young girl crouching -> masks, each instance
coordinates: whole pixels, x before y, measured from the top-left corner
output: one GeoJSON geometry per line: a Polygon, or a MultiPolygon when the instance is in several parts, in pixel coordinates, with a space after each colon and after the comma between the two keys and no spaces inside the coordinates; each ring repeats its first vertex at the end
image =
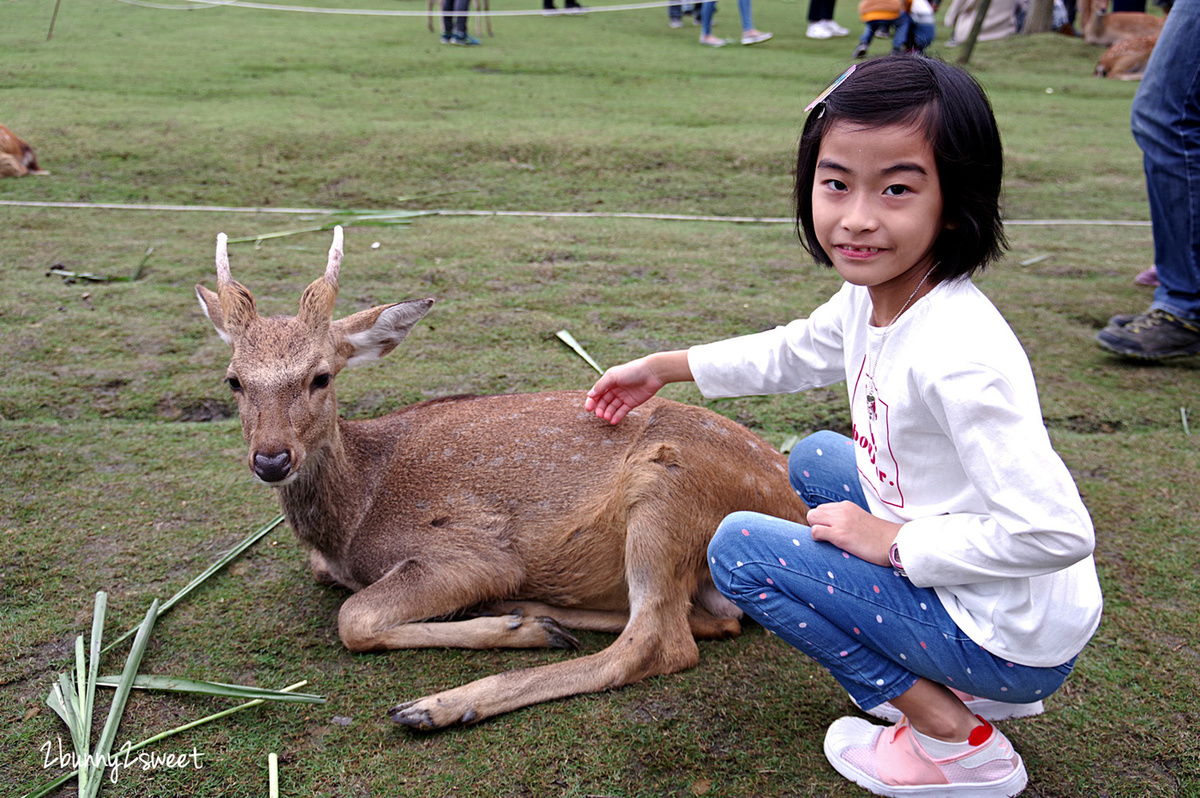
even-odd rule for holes
{"type": "Polygon", "coordinates": [[[1103,601],[1092,557],[1094,529],[1071,476],[1049,442],[1029,361],[1010,327],[969,277],[998,259],[1005,247],[999,208],[1003,156],[994,116],[983,91],[967,73],[936,60],[898,55],[859,64],[811,106],[798,151],[795,198],[801,244],[846,281],[841,290],[807,317],[769,331],[678,351],[657,353],[608,370],[588,393],[587,408],[614,424],[669,382],[694,380],[707,398],[795,392],[845,381],[851,405],[852,437],[821,431],[800,442],[789,457],[792,484],[811,508],[808,527],[755,513],[735,513],[722,522],[708,550],[715,585],[753,619],[828,669],[863,711],[895,722],[885,728],[858,717],[839,718],[826,732],[825,755],[841,774],[877,794],[891,796],[1014,796],[1027,785],[1023,760],[992,722],[1042,712],[1042,700],[1062,684],[1099,623],[1103,601]]]}

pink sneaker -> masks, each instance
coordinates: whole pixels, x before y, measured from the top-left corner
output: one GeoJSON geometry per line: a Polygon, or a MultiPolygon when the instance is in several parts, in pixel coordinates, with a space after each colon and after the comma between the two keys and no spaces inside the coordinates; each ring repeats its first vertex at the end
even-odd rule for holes
{"type": "Polygon", "coordinates": [[[1027,785],[1027,774],[1022,760],[1003,733],[986,721],[970,735],[971,748],[967,753],[938,760],[931,758],[920,745],[906,719],[891,727],[879,727],[862,718],[843,717],[833,723],[826,734],[824,748],[827,759],[840,774],[877,795],[899,798],[1010,798],[1019,794],[1027,785]]]}
{"type": "MultiPolygon", "coordinates": [[[[974,696],[952,688],[953,693],[964,703],[971,712],[986,721],[997,722],[1011,719],[1036,716],[1044,713],[1044,706],[1042,701],[1023,704],[1012,704],[974,696]]],[[[903,714],[888,701],[864,712],[870,715],[896,724],[901,718],[903,714]]]]}

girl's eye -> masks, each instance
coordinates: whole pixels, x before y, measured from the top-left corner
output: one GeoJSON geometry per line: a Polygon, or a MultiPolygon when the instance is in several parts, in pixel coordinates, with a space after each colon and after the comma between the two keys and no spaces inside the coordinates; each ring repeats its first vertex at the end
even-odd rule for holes
{"type": "Polygon", "coordinates": [[[910,191],[908,187],[901,185],[892,185],[885,189],[884,193],[889,196],[902,196],[910,191]]]}
{"type": "Polygon", "coordinates": [[[842,181],[835,179],[828,179],[824,181],[824,185],[830,189],[836,191],[843,191],[847,190],[847,185],[842,181]]]}

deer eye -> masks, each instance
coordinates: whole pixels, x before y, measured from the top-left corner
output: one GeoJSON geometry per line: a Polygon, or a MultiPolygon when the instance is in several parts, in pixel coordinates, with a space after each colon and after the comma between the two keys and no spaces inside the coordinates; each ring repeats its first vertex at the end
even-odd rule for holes
{"type": "Polygon", "coordinates": [[[332,379],[330,374],[326,373],[320,373],[313,378],[312,387],[314,390],[321,389],[328,387],[332,379]]]}
{"type": "Polygon", "coordinates": [[[242,392],[242,385],[237,377],[230,377],[226,378],[226,382],[232,392],[237,393],[242,392]]]}

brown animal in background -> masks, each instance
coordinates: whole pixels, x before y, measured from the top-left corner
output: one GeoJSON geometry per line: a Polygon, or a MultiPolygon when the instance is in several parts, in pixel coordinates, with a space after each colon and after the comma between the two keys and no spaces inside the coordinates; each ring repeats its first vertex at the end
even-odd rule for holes
{"type": "Polygon", "coordinates": [[[1159,36],[1140,36],[1123,39],[1112,45],[1100,58],[1095,69],[1095,76],[1124,80],[1139,80],[1143,77],[1149,58],[1159,36]]]}
{"type": "Polygon", "coordinates": [[[1161,33],[1165,17],[1136,12],[1107,12],[1107,0],[1081,0],[1078,11],[1081,20],[1083,36],[1086,42],[1093,45],[1108,47],[1123,39],[1139,36],[1156,36],[1161,33]]]}
{"type": "Polygon", "coordinates": [[[7,127],[0,125],[0,177],[18,177],[31,174],[45,175],[50,173],[39,168],[33,148],[17,136],[7,127]]]}
{"type": "Polygon", "coordinates": [[[355,651],[412,648],[577,647],[563,627],[618,633],[618,640],[600,652],[544,666],[503,673],[391,708],[392,720],[420,730],[470,723],[537,702],[614,688],[654,675],[686,670],[699,662],[696,638],[726,638],[738,634],[740,611],[716,591],[707,567],[706,546],[722,518],[735,510],[754,510],[803,523],[807,509],[790,486],[784,457],[742,426],[705,409],[654,398],[617,425],[608,425],[585,411],[583,391],[430,400],[373,420],[345,421],[338,418],[333,382],[344,366],[378,359],[396,347],[433,304],[429,298],[379,306],[332,321],[342,255],[342,228],[336,228],[325,274],[305,289],[297,316],[259,317],[252,293],[230,277],[224,234],[217,238],[218,292],[196,286],[202,309],[233,352],[226,379],[238,402],[251,471],[262,481],[278,488],[284,512],[301,541],[311,547],[311,565],[319,580],[355,590],[339,609],[338,630],[344,645],[355,651]]]}

